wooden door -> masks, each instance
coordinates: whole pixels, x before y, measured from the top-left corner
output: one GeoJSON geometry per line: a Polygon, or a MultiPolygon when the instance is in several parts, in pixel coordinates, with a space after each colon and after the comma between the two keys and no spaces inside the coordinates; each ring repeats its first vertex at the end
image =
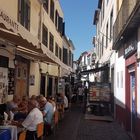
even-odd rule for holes
{"type": "Polygon", "coordinates": [[[24,62],[18,61],[18,63],[16,69],[16,94],[20,96],[21,98],[24,94],[25,95],[29,94],[27,93],[28,89],[28,64],[24,62]]]}

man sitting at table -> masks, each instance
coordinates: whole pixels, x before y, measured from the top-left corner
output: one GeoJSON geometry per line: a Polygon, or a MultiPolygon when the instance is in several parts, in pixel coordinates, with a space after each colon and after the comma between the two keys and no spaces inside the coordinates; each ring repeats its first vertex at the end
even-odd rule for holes
{"type": "Polygon", "coordinates": [[[29,112],[29,113],[26,118],[22,123],[20,122],[19,122],[15,125],[21,126],[25,128],[26,128],[27,131],[26,136],[26,140],[36,140],[37,136],[36,138],[37,125],[42,122],[43,122],[43,116],[42,112],[38,109],[38,104],[36,100],[29,100],[28,106],[29,112]]]}
{"type": "Polygon", "coordinates": [[[47,100],[45,97],[41,97],[39,103],[40,103],[40,107],[44,109],[42,111],[44,118],[44,125],[45,123],[44,128],[44,135],[48,135],[51,134],[51,129],[52,121],[54,113],[54,109],[53,105],[49,102],[47,100]]]}

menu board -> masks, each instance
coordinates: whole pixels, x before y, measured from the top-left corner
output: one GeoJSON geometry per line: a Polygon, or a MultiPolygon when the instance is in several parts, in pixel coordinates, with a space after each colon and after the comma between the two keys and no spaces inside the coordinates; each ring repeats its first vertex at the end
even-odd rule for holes
{"type": "Polygon", "coordinates": [[[9,68],[8,71],[8,95],[13,95],[14,94],[15,86],[14,78],[15,74],[15,69],[11,68],[9,68]]]}
{"type": "Polygon", "coordinates": [[[89,101],[100,101],[109,102],[111,97],[111,93],[110,84],[104,83],[106,84],[102,83],[92,83],[94,84],[90,84],[89,91],[89,101]]]}

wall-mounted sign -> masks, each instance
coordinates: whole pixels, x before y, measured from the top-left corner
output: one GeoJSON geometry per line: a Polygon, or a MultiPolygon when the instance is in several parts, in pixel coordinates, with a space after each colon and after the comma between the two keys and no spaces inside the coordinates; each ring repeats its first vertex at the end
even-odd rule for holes
{"type": "Polygon", "coordinates": [[[126,47],[124,51],[124,56],[125,58],[129,56],[134,53],[137,49],[137,41],[135,40],[131,40],[133,41],[129,41],[126,45],[126,47]]]}
{"type": "Polygon", "coordinates": [[[33,86],[35,85],[35,75],[30,75],[30,85],[33,86]]]}

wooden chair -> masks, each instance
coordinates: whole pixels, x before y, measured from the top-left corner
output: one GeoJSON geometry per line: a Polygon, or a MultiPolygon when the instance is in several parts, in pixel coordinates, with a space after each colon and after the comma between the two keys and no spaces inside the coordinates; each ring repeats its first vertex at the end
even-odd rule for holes
{"type": "Polygon", "coordinates": [[[42,122],[38,124],[37,127],[37,137],[38,139],[42,139],[43,138],[44,128],[44,122],[42,122]]]}
{"type": "Polygon", "coordinates": [[[25,140],[26,138],[26,131],[22,131],[19,135],[19,139],[17,140],[25,140]]]}
{"type": "Polygon", "coordinates": [[[57,133],[56,132],[57,127],[58,129],[59,116],[59,112],[56,110],[54,113],[52,126],[53,128],[53,134],[57,133]]]}
{"type": "Polygon", "coordinates": [[[57,110],[54,112],[54,122],[55,126],[58,125],[59,118],[59,114],[57,110]]]}

